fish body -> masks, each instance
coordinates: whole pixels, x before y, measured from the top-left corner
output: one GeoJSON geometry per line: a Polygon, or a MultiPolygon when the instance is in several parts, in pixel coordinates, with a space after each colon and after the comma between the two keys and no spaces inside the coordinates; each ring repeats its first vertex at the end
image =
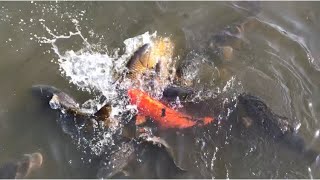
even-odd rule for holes
{"type": "Polygon", "coordinates": [[[139,48],[133,55],[128,62],[126,66],[129,70],[129,78],[132,79],[137,77],[138,75],[143,73],[150,68],[154,67],[156,63],[151,61],[150,60],[148,54],[150,48],[150,44],[145,44],[139,48]]]}
{"type": "Polygon", "coordinates": [[[165,105],[159,101],[151,97],[146,93],[138,89],[128,89],[128,95],[130,99],[130,103],[137,105],[138,111],[139,111],[138,116],[149,117],[159,124],[163,128],[176,128],[180,129],[187,128],[197,125],[205,125],[210,123],[214,121],[214,119],[210,117],[199,118],[195,118],[191,116],[177,111],[165,105]]]}
{"type": "Polygon", "coordinates": [[[242,118],[238,118],[243,125],[248,129],[256,128],[265,133],[270,137],[283,144],[287,145],[291,150],[295,151],[304,156],[307,161],[314,162],[320,153],[308,147],[304,139],[295,131],[293,126],[290,123],[290,119],[276,114],[259,98],[255,96],[248,94],[244,93],[238,96],[238,102],[237,109],[239,116],[243,116],[242,118]],[[248,118],[252,123],[247,124],[248,118]]]}

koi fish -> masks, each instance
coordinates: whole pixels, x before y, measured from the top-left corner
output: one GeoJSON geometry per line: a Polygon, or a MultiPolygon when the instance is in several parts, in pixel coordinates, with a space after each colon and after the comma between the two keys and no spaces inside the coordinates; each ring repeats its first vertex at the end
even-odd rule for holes
{"type": "Polygon", "coordinates": [[[170,67],[172,62],[173,50],[173,44],[170,40],[169,38],[156,38],[152,44],[145,44],[138,49],[133,55],[128,62],[126,66],[129,70],[129,75],[128,75],[130,79],[136,79],[147,71],[153,69],[155,69],[158,73],[160,77],[160,79],[164,79],[168,77],[170,73],[169,72],[170,67]]]}
{"type": "Polygon", "coordinates": [[[136,120],[137,125],[141,124],[145,121],[146,117],[150,117],[156,122],[163,128],[180,128],[178,129],[188,128],[197,125],[205,125],[210,123],[214,121],[214,118],[208,117],[200,118],[196,118],[186,114],[177,111],[165,105],[159,101],[150,97],[147,93],[142,91],[138,89],[129,89],[128,94],[131,104],[137,105],[138,111],[139,111],[136,120]]]}

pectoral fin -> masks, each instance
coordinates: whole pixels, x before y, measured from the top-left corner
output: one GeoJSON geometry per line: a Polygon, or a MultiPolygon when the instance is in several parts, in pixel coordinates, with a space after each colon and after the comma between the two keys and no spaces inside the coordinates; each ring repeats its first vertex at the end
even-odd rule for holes
{"type": "Polygon", "coordinates": [[[140,138],[140,142],[143,142],[151,145],[156,146],[160,148],[163,148],[168,155],[172,161],[173,163],[180,172],[185,172],[187,171],[178,165],[178,164],[172,148],[171,147],[165,140],[159,137],[147,134],[142,134],[138,137],[140,138]]]}

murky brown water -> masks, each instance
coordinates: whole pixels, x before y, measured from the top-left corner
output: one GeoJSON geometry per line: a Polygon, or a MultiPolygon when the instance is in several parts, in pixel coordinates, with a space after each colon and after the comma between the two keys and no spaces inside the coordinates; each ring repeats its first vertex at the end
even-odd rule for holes
{"type": "MultiPolygon", "coordinates": [[[[76,31],[72,19],[78,20],[81,33],[92,44],[97,45],[95,51],[102,52],[123,46],[123,40],[145,33],[157,31],[159,35],[170,35],[177,47],[176,52],[182,61],[204,59],[209,62],[214,62],[222,73],[219,77],[212,67],[201,68],[197,77],[201,80],[198,86],[213,87],[223,87],[232,75],[241,83],[241,89],[234,90],[240,92],[249,92],[261,98],[276,112],[291,119],[291,123],[298,128],[299,133],[313,149],[320,151],[320,138],[314,135],[320,128],[319,120],[320,100],[320,55],[318,50],[320,46],[320,25],[320,2],[263,2],[259,3],[205,2],[5,2],[0,2],[0,52],[1,56],[0,67],[0,164],[24,153],[39,151],[44,155],[44,167],[30,178],[86,178],[95,177],[94,171],[90,170],[90,166],[75,146],[56,123],[56,114],[41,107],[31,95],[30,87],[35,84],[49,84],[60,88],[83,101],[91,97],[88,93],[80,91],[60,74],[58,65],[52,62],[57,59],[57,55],[51,50],[51,45],[39,43],[37,37],[50,37],[43,25],[44,24],[56,34],[60,35],[76,31]],[[208,45],[214,34],[236,23],[243,23],[245,30],[241,37],[241,43],[234,50],[234,56],[231,61],[220,62],[210,55],[210,49],[208,45]]],[[[192,133],[186,132],[183,137],[171,132],[163,133],[177,149],[179,161],[193,171],[185,177],[224,178],[301,178],[320,177],[316,170],[308,171],[310,165],[306,164],[288,149],[258,137],[246,139],[227,136],[221,139],[215,138],[215,129],[206,128],[192,133]],[[229,146],[219,146],[228,142],[229,146]]],[[[81,39],[71,38],[59,44],[62,49],[77,50],[82,48],[81,39]]],[[[156,177],[146,167],[143,171],[136,171],[136,177],[156,177]]]]}

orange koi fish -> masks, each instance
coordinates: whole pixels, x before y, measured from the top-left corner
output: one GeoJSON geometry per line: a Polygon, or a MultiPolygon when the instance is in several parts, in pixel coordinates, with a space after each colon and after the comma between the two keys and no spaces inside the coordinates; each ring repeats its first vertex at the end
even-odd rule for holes
{"type": "Polygon", "coordinates": [[[150,97],[147,93],[142,91],[138,89],[128,89],[128,95],[130,99],[130,104],[137,105],[138,111],[138,116],[137,114],[136,124],[138,125],[144,122],[145,117],[150,117],[163,128],[177,128],[181,129],[191,127],[197,125],[205,125],[210,123],[214,121],[214,118],[209,117],[199,118],[195,118],[191,116],[177,111],[165,105],[157,100],[150,97]]]}

